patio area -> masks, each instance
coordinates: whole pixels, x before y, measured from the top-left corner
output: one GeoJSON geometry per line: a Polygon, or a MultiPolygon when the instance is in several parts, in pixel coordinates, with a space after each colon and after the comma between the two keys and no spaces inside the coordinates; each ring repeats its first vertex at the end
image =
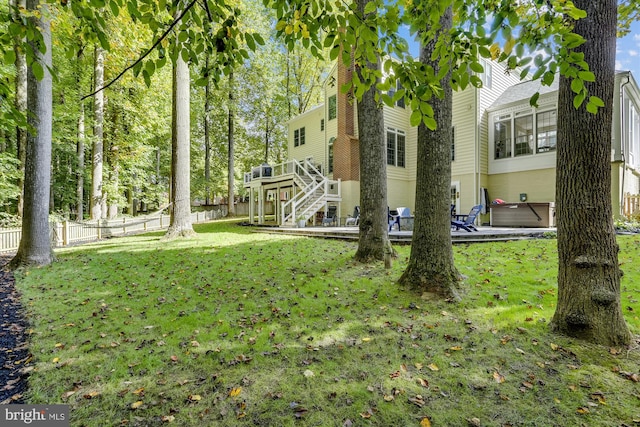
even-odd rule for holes
{"type": "MultiPolygon", "coordinates": [[[[518,228],[477,226],[478,231],[470,232],[463,230],[451,232],[453,244],[495,241],[503,241],[529,239],[541,238],[550,233],[555,233],[556,228],[518,228]]],[[[308,226],[300,228],[296,227],[263,227],[257,226],[255,232],[276,233],[307,236],[311,237],[358,240],[359,231],[358,226],[337,226],[333,227],[313,226],[308,226]]],[[[412,231],[396,231],[394,230],[389,232],[389,237],[393,244],[411,244],[412,231]]]]}

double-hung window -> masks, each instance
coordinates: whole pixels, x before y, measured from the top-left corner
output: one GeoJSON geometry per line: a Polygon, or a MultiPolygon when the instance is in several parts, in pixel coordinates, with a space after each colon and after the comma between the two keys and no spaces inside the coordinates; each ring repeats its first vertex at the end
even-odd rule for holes
{"type": "Polygon", "coordinates": [[[336,95],[331,95],[328,99],[328,120],[332,120],[336,118],[337,116],[337,99],[336,95]]]}
{"type": "Polygon", "coordinates": [[[494,159],[500,159],[530,155],[555,151],[557,140],[557,110],[552,110],[537,112],[529,110],[511,114],[497,115],[493,120],[493,131],[494,159]]]}
{"type": "Polygon", "coordinates": [[[305,127],[301,127],[303,128],[295,129],[294,132],[294,147],[297,147],[305,144],[305,127]]]}
{"type": "Polygon", "coordinates": [[[391,128],[387,128],[387,164],[391,166],[405,167],[406,147],[406,137],[403,131],[391,128]]]}

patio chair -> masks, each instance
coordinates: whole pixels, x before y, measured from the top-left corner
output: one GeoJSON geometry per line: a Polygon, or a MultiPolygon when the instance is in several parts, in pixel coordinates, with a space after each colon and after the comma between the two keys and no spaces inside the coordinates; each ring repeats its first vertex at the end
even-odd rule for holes
{"type": "Polygon", "coordinates": [[[345,222],[345,226],[356,225],[360,224],[359,223],[360,210],[359,206],[355,206],[354,209],[353,215],[348,216],[345,222]]]}
{"type": "Polygon", "coordinates": [[[322,224],[323,226],[328,225],[335,225],[337,222],[337,206],[329,206],[328,209],[326,216],[322,219],[322,224]]]}
{"type": "Polygon", "coordinates": [[[392,231],[394,225],[398,225],[397,226],[398,231],[400,231],[400,215],[398,211],[399,210],[389,210],[388,208],[388,223],[389,227],[388,231],[392,231]]]}
{"type": "Polygon", "coordinates": [[[457,231],[461,228],[469,232],[474,231],[478,231],[474,224],[476,218],[482,210],[482,205],[473,206],[468,215],[456,215],[456,219],[451,219],[451,229],[457,231]]]}

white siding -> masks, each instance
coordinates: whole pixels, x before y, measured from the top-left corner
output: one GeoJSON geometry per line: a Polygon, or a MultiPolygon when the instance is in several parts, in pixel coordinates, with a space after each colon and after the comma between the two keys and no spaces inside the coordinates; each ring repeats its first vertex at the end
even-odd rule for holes
{"type": "Polygon", "coordinates": [[[324,169],[326,165],[325,134],[327,133],[321,130],[321,120],[324,119],[324,105],[321,105],[301,115],[294,118],[289,122],[288,139],[288,153],[289,159],[303,160],[308,157],[313,157],[315,164],[322,164],[324,169]],[[305,131],[305,144],[297,147],[294,146],[294,132],[304,127],[305,131]]]}

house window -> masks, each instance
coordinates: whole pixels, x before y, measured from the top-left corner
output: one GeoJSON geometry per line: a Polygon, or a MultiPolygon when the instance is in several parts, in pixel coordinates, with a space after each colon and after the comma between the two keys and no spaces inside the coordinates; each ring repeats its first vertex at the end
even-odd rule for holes
{"type": "Polygon", "coordinates": [[[405,132],[391,128],[387,128],[387,164],[392,166],[405,167],[406,145],[406,141],[405,132]]]}
{"type": "MultiPolygon", "coordinates": [[[[396,79],[395,86],[388,91],[388,95],[392,98],[398,90],[399,91],[404,88],[403,87],[400,81],[396,79]]],[[[405,108],[405,103],[404,98],[405,97],[401,98],[395,102],[395,106],[399,107],[400,108],[405,108]]]]}
{"type": "Polygon", "coordinates": [[[514,121],[515,141],[515,146],[514,155],[517,156],[528,155],[533,154],[533,116],[531,115],[520,117],[516,117],[514,121]]]}
{"type": "Polygon", "coordinates": [[[334,162],[334,143],[336,138],[332,137],[329,141],[328,150],[328,172],[331,173],[333,172],[334,162]]]}
{"type": "Polygon", "coordinates": [[[634,105],[629,102],[628,147],[628,163],[632,166],[636,168],[640,166],[640,116],[634,105]]]}
{"type": "Polygon", "coordinates": [[[323,119],[321,119],[320,124],[320,130],[323,131],[325,130],[325,120],[323,119]]]}
{"type": "Polygon", "coordinates": [[[491,64],[487,61],[480,59],[480,63],[483,67],[484,71],[477,76],[481,79],[481,80],[483,84],[483,88],[491,89],[492,87],[492,68],[491,64]]]}
{"type": "Polygon", "coordinates": [[[537,124],[536,128],[537,130],[537,152],[539,153],[552,151],[556,150],[557,117],[557,113],[556,110],[538,113],[536,119],[537,124]]]}
{"type": "Polygon", "coordinates": [[[331,120],[335,119],[337,116],[337,100],[336,95],[333,95],[328,98],[328,119],[331,120]]]}
{"type": "Polygon", "coordinates": [[[452,127],[451,130],[451,161],[454,161],[455,159],[455,127],[452,127]]]}
{"type": "Polygon", "coordinates": [[[297,147],[305,144],[305,127],[304,127],[294,130],[294,147],[297,147]]]}
{"type": "Polygon", "coordinates": [[[498,117],[494,125],[494,158],[499,159],[511,157],[511,120],[510,115],[498,117]]]}

